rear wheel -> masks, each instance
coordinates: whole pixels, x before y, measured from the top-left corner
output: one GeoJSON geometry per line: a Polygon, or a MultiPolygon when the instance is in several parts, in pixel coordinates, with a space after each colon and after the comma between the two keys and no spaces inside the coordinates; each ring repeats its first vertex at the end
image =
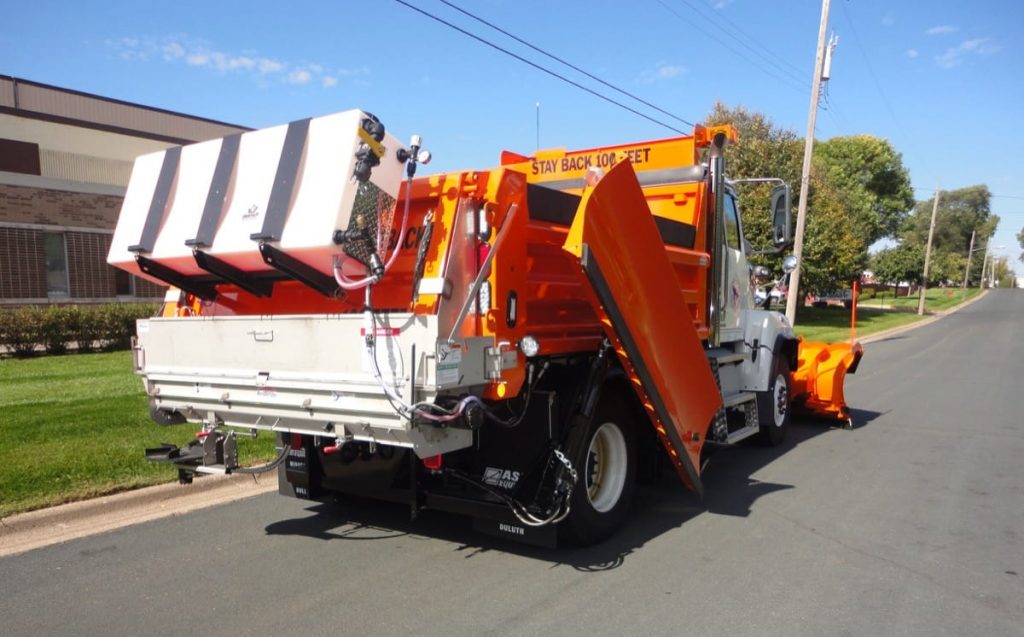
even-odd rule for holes
{"type": "Polygon", "coordinates": [[[790,417],[790,371],[788,362],[782,355],[776,355],[776,359],[773,369],[772,377],[767,391],[758,392],[757,397],[759,422],[760,426],[759,438],[763,443],[774,446],[779,444],[784,440],[790,417]]]}
{"type": "Polygon", "coordinates": [[[571,498],[571,513],[563,525],[570,539],[580,544],[591,545],[608,538],[625,520],[635,487],[636,459],[635,436],[628,410],[616,404],[619,393],[602,398],[589,425],[570,434],[569,449],[582,449],[580,456],[573,460],[579,476],[571,498]]]}

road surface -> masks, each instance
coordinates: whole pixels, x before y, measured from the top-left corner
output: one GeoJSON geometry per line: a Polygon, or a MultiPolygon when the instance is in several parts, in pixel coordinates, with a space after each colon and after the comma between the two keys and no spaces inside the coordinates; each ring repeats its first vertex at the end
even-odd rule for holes
{"type": "Polygon", "coordinates": [[[376,504],[349,510],[268,495],[0,559],[0,613],[4,635],[332,634],[449,634],[1024,635],[1024,366],[1024,291],[998,290],[956,314],[912,332],[872,344],[847,390],[857,428],[847,431],[811,422],[796,422],[782,448],[737,447],[718,453],[705,475],[705,503],[681,490],[673,477],[640,489],[631,522],[615,539],[595,548],[551,551],[518,546],[472,534],[465,519],[430,512],[411,524],[404,509],[376,504]]]}

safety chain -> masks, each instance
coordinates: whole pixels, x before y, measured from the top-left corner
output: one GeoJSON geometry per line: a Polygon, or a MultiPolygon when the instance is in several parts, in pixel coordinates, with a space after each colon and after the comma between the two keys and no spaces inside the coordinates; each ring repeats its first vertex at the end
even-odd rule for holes
{"type": "Polygon", "coordinates": [[[578,477],[577,471],[574,468],[570,461],[561,450],[555,448],[554,453],[556,457],[562,464],[569,473],[573,484],[577,483],[578,477]]]}

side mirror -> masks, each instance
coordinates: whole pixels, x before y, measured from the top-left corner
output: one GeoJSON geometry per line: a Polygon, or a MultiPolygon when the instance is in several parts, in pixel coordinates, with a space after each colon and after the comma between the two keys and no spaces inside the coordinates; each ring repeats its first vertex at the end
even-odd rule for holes
{"type": "Polygon", "coordinates": [[[788,255],[783,261],[782,267],[784,274],[789,274],[795,270],[797,266],[798,261],[795,255],[788,255]]]}
{"type": "Polygon", "coordinates": [[[790,189],[788,184],[781,184],[772,188],[771,197],[771,203],[773,238],[774,247],[780,248],[787,245],[791,240],[791,206],[790,189]]]}

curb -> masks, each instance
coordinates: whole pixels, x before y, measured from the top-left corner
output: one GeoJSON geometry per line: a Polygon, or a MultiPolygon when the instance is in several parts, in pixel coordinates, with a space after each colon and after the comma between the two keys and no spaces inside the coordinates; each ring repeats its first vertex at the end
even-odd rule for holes
{"type": "Polygon", "coordinates": [[[943,311],[937,312],[921,320],[887,330],[871,334],[863,338],[858,338],[857,341],[864,345],[883,340],[930,324],[958,311],[963,308],[968,306],[979,300],[987,295],[989,291],[986,289],[976,296],[955,306],[943,311]]]}
{"type": "Polygon", "coordinates": [[[192,485],[164,484],[15,515],[0,520],[0,557],[12,555],[148,521],[177,515],[277,490],[276,472],[257,480],[251,475],[207,476],[197,479],[192,485]]]}

